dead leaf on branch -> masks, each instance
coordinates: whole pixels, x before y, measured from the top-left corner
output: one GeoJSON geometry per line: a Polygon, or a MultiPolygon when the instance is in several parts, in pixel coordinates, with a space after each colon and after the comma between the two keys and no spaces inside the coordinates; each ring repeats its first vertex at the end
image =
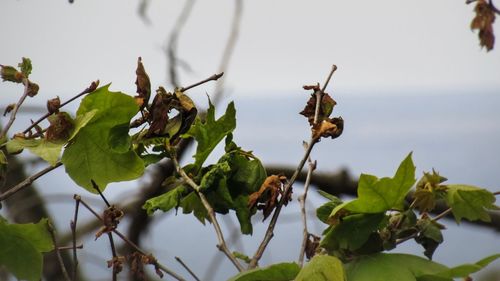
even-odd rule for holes
{"type": "Polygon", "coordinates": [[[308,236],[306,243],[305,253],[308,260],[309,260],[315,255],[320,243],[321,238],[313,234],[309,233],[308,236]]]}
{"type": "MultiPolygon", "coordinates": [[[[315,93],[320,91],[319,85],[315,86],[304,86],[304,89],[312,89],[316,92],[310,95],[311,96],[308,101],[305,107],[300,113],[302,115],[308,118],[309,123],[312,127],[314,124],[314,118],[317,99],[317,95],[315,93]]],[[[337,103],[329,94],[325,93],[322,96],[320,104],[320,108],[318,116],[318,121],[324,120],[330,116],[332,112],[334,107],[337,103]]]]}
{"type": "Polygon", "coordinates": [[[478,0],[475,9],[476,16],[474,18],[471,23],[471,29],[474,30],[476,29],[479,30],[479,38],[481,47],[485,47],[489,51],[493,49],[494,45],[495,38],[493,30],[493,24],[495,20],[495,13],[492,7],[484,0],[478,0]]]}
{"type": "Polygon", "coordinates": [[[107,261],[107,267],[113,269],[113,273],[117,274],[121,272],[123,269],[123,264],[126,260],[126,257],[122,256],[116,256],[118,257],[113,257],[112,259],[107,261]]]}
{"type": "Polygon", "coordinates": [[[330,137],[334,139],[338,137],[342,134],[343,130],[344,122],[342,118],[340,117],[336,117],[334,118],[327,118],[324,120],[316,124],[312,127],[313,138],[318,140],[322,137],[325,138],[330,137]]]}
{"type": "Polygon", "coordinates": [[[136,91],[138,95],[134,97],[135,101],[139,106],[142,111],[147,106],[150,98],[151,92],[151,85],[149,77],[145,70],[144,66],[142,63],[142,58],[139,56],[137,64],[136,75],[137,77],[135,83],[137,87],[136,91]]]}
{"type": "MultiPolygon", "coordinates": [[[[251,208],[256,207],[263,210],[264,220],[270,215],[278,203],[279,201],[278,197],[279,195],[283,196],[283,188],[286,181],[286,177],[278,175],[272,175],[267,178],[261,186],[259,190],[253,193],[249,197],[248,206],[251,210],[251,208]]],[[[287,200],[285,200],[285,206],[291,199],[291,193],[292,195],[291,188],[287,196],[287,200]]]]}
{"type": "Polygon", "coordinates": [[[54,142],[68,139],[74,127],[74,123],[72,119],[67,112],[58,112],[51,115],[47,118],[50,124],[47,130],[46,135],[46,139],[49,141],[54,142]]]}
{"type": "Polygon", "coordinates": [[[164,274],[163,273],[160,269],[158,265],[157,261],[151,254],[147,255],[145,255],[139,252],[135,252],[131,254],[128,257],[130,264],[130,270],[134,277],[138,280],[145,280],[144,265],[154,265],[156,274],[161,278],[163,278],[164,274]]]}
{"type": "Polygon", "coordinates": [[[56,98],[50,99],[47,102],[47,109],[50,114],[58,113],[60,108],[61,104],[60,98],[57,96],[56,98]]]}
{"type": "Polygon", "coordinates": [[[98,231],[95,236],[95,239],[98,239],[102,234],[111,232],[116,228],[124,214],[121,210],[112,205],[112,206],[106,209],[103,214],[103,224],[104,224],[98,231]]]}

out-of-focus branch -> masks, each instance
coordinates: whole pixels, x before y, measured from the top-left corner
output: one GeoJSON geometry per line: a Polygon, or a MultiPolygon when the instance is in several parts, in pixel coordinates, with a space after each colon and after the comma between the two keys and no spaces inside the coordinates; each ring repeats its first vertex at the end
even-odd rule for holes
{"type": "MultiPolygon", "coordinates": [[[[231,26],[231,30],[225,47],[223,51],[221,60],[219,65],[218,72],[227,72],[228,70],[231,59],[234,52],[239,34],[240,27],[243,11],[243,0],[235,0],[234,12],[231,26]]],[[[215,85],[214,95],[213,100],[215,105],[223,95],[225,84],[226,75],[221,81],[215,85]]]]}
{"type": "Polygon", "coordinates": [[[8,122],[0,133],[0,139],[2,139],[6,136],[8,131],[12,125],[16,118],[17,113],[19,109],[28,95],[29,93],[29,80],[27,79],[23,79],[23,83],[25,87],[23,95],[20,98],[17,103],[14,107],[13,111],[10,113],[10,117],[8,122]]]}
{"type": "Polygon", "coordinates": [[[169,36],[166,52],[167,56],[167,63],[170,83],[175,87],[179,87],[180,83],[178,76],[177,68],[179,64],[179,61],[177,53],[177,45],[179,36],[185,24],[189,18],[191,12],[195,2],[195,0],[186,0],[185,4],[175,23],[174,27],[171,32],[169,36]]]}
{"type": "MultiPolygon", "coordinates": [[[[316,172],[311,176],[311,185],[318,189],[337,196],[344,195],[353,196],[357,196],[357,181],[345,168],[338,173],[316,172]]],[[[500,216],[499,212],[489,211],[488,212],[492,222],[474,221],[463,220],[463,222],[473,226],[480,226],[489,228],[500,232],[500,216]]],[[[277,166],[267,166],[266,170],[268,174],[275,174],[282,173],[287,177],[293,174],[294,168],[287,166],[275,165],[277,166]]],[[[441,214],[449,208],[445,204],[438,202],[435,208],[432,212],[437,215],[441,214]]],[[[307,176],[307,172],[302,172],[297,176],[297,181],[301,182],[305,182],[307,176]]],[[[407,197],[408,204],[410,204],[414,193],[411,191],[407,197]]],[[[454,219],[451,213],[447,213],[444,218],[454,220],[454,219]]]]}

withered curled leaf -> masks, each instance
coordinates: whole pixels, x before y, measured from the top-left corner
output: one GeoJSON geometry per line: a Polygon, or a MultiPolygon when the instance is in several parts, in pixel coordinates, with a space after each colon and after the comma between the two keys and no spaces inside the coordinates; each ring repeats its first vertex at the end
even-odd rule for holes
{"type": "Polygon", "coordinates": [[[8,81],[16,83],[22,83],[24,77],[23,73],[19,72],[16,68],[12,66],[8,66],[0,65],[0,75],[3,81],[8,81]]]}
{"type": "MultiPolygon", "coordinates": [[[[279,202],[278,197],[279,195],[283,195],[283,185],[286,181],[286,177],[277,175],[271,175],[266,178],[264,182],[261,186],[259,190],[249,195],[248,207],[251,208],[256,207],[263,210],[264,220],[270,215],[278,203],[279,202]]],[[[285,205],[292,198],[290,197],[285,201],[285,205]]],[[[291,192],[289,192],[288,196],[291,196],[291,192]]]]}
{"type": "Polygon", "coordinates": [[[59,112],[51,115],[47,118],[50,124],[47,130],[46,135],[46,140],[53,142],[59,141],[63,141],[68,139],[74,127],[73,121],[69,114],[65,112],[59,112]]]}
{"type": "MultiPolygon", "coordinates": [[[[334,107],[337,103],[329,94],[325,93],[321,97],[320,107],[318,115],[318,123],[330,116],[332,112],[334,107]]],[[[299,113],[304,116],[308,119],[310,125],[313,126],[314,124],[314,118],[317,99],[317,96],[314,92],[309,99],[304,109],[299,113]]]]}
{"type": "Polygon", "coordinates": [[[47,109],[50,114],[57,113],[59,110],[61,103],[60,98],[57,96],[56,98],[50,99],[47,102],[47,109]]]}
{"type": "Polygon", "coordinates": [[[333,118],[327,118],[316,124],[312,127],[313,138],[319,141],[319,139],[323,137],[324,138],[330,137],[334,139],[338,137],[342,134],[344,125],[344,120],[340,117],[337,117],[333,118]]]}
{"type": "Polygon", "coordinates": [[[104,224],[98,231],[95,236],[95,239],[99,238],[102,234],[111,232],[112,231],[116,228],[124,214],[121,210],[112,205],[104,211],[103,216],[103,224],[104,224]]]}
{"type": "Polygon", "coordinates": [[[494,46],[495,38],[493,30],[493,24],[495,20],[495,13],[493,9],[487,1],[483,0],[478,0],[474,10],[476,14],[474,18],[471,23],[471,29],[474,30],[476,29],[480,31],[478,35],[481,47],[485,47],[487,51],[492,50],[494,46]]]}
{"type": "Polygon", "coordinates": [[[9,104],[5,109],[3,116],[5,116],[13,110],[15,109],[16,105],[17,104],[9,104]]]}
{"type": "Polygon", "coordinates": [[[139,106],[141,110],[145,108],[149,101],[151,93],[151,85],[149,77],[145,70],[141,57],[139,57],[137,64],[136,75],[137,77],[135,83],[137,87],[136,91],[138,95],[134,97],[136,102],[139,106]]]}

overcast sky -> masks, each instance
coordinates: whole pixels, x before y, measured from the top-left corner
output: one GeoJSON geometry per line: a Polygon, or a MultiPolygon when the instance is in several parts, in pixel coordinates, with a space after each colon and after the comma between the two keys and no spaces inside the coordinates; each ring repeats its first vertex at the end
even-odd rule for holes
{"type": "MultiPolygon", "coordinates": [[[[253,0],[244,2],[244,11],[239,41],[227,75],[227,82],[234,96],[249,95],[256,96],[285,95],[291,91],[297,91],[304,83],[323,82],[332,62],[340,67],[334,78],[334,88],[345,93],[368,95],[395,94],[434,94],[460,92],[500,91],[500,46],[488,53],[480,48],[476,33],[470,31],[469,24],[473,17],[473,6],[454,0],[432,0],[410,1],[391,0],[381,1],[284,0],[276,1],[253,0]]],[[[145,25],[137,13],[138,1],[106,0],[76,0],[72,5],[63,0],[2,0],[0,4],[0,24],[1,28],[0,63],[15,65],[24,56],[32,58],[34,66],[32,79],[40,84],[42,94],[66,96],[78,92],[94,79],[113,83],[112,89],[133,93],[136,58],[141,55],[154,87],[166,83],[166,60],[162,49],[184,1],[152,0],[147,13],[153,25],[145,25]]],[[[185,85],[209,76],[216,71],[229,30],[234,4],[232,0],[197,1],[179,41],[179,56],[190,64],[194,73],[181,73],[181,82],[185,85]]],[[[4,83],[0,87],[2,92],[20,89],[4,83]]],[[[500,28],[498,19],[495,25],[498,37],[500,28]]],[[[210,92],[212,86],[207,85],[204,90],[210,92]]]]}

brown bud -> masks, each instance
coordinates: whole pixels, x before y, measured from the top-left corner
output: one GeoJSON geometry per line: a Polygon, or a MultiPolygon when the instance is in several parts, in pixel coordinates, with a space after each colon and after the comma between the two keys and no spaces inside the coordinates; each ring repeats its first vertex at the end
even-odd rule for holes
{"type": "Polygon", "coordinates": [[[28,85],[27,94],[29,97],[33,97],[36,96],[39,90],[39,88],[38,84],[34,83],[30,81],[28,81],[28,85]]]}
{"type": "Polygon", "coordinates": [[[8,81],[16,83],[22,83],[24,76],[24,75],[15,68],[11,66],[8,66],[0,65],[1,68],[0,73],[1,77],[3,80],[4,81],[8,81]]]}
{"type": "Polygon", "coordinates": [[[51,99],[47,101],[47,109],[50,114],[57,113],[59,110],[61,102],[60,103],[60,99],[58,96],[55,98],[51,99]]]}
{"type": "Polygon", "coordinates": [[[3,116],[5,116],[13,110],[15,109],[16,104],[9,104],[5,109],[3,116]]]}
{"type": "Polygon", "coordinates": [[[46,139],[52,142],[64,140],[68,139],[72,130],[74,126],[73,121],[68,113],[62,112],[58,112],[48,117],[48,122],[49,120],[50,125],[47,130],[46,135],[46,139]]]}

